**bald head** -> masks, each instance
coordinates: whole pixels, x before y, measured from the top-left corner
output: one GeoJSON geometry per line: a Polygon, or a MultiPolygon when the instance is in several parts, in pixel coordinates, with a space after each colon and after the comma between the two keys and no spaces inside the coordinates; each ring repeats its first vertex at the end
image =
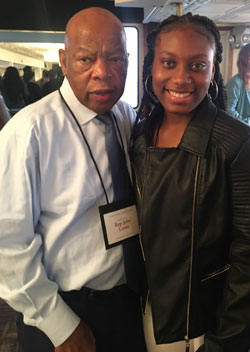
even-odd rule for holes
{"type": "Polygon", "coordinates": [[[119,19],[109,11],[103,8],[95,7],[91,7],[93,8],[88,8],[81,11],[75,14],[69,21],[66,27],[65,36],[65,47],[68,47],[70,44],[70,40],[76,36],[77,32],[86,31],[90,31],[94,33],[98,33],[107,31],[114,30],[119,36],[119,34],[125,38],[125,34],[123,26],[119,19]]]}
{"type": "Polygon", "coordinates": [[[93,7],[81,11],[74,15],[69,21],[66,28],[65,37],[65,50],[60,49],[59,54],[61,66],[64,74],[67,78],[72,89],[76,97],[81,103],[99,114],[103,114],[114,105],[123,93],[126,77],[128,61],[128,56],[126,46],[126,38],[123,26],[119,19],[110,12],[102,8],[93,7]]]}

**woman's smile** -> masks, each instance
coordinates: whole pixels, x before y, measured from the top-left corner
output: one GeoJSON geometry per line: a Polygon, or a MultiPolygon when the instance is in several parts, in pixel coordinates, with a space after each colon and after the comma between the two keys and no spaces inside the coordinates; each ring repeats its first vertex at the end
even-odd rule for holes
{"type": "Polygon", "coordinates": [[[172,97],[179,98],[183,98],[188,97],[193,93],[191,92],[185,91],[181,92],[173,90],[165,89],[169,94],[172,97]]]}

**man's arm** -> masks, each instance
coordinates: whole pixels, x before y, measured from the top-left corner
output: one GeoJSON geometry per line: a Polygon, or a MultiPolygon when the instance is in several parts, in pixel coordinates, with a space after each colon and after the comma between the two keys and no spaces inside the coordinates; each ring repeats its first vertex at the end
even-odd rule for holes
{"type": "Polygon", "coordinates": [[[24,322],[28,325],[33,325],[45,332],[55,346],[61,345],[75,329],[79,323],[80,319],[66,304],[57,293],[58,287],[56,283],[48,279],[43,263],[43,237],[35,230],[39,221],[41,209],[40,202],[41,195],[40,184],[38,138],[37,132],[25,125],[25,116],[20,113],[16,118],[11,119],[0,134],[0,225],[0,293],[2,298],[17,311],[22,312],[24,316],[24,322]]]}
{"type": "Polygon", "coordinates": [[[92,332],[89,328],[82,320],[76,329],[68,338],[65,342],[56,348],[55,347],[55,352],[95,352],[96,350],[95,343],[95,339],[92,332]]]}
{"type": "Polygon", "coordinates": [[[227,98],[227,110],[230,115],[237,119],[241,120],[242,118],[237,110],[237,106],[239,101],[240,95],[240,88],[237,81],[235,80],[231,80],[226,84],[227,98]]]}

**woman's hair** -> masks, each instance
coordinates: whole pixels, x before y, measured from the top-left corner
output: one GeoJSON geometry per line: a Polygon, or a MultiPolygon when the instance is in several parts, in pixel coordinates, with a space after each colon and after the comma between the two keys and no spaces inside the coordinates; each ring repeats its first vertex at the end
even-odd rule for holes
{"type": "Polygon", "coordinates": [[[8,66],[4,74],[4,86],[7,94],[10,98],[11,99],[15,101],[19,96],[20,94],[23,95],[24,93],[24,87],[18,71],[16,67],[8,66]]]}
{"type": "Polygon", "coordinates": [[[239,53],[237,63],[239,75],[241,79],[242,79],[246,87],[247,83],[248,85],[249,77],[248,79],[247,74],[249,71],[249,63],[248,63],[250,56],[250,43],[248,44],[247,44],[241,48],[239,53]]]}
{"type": "MultiPolygon", "coordinates": [[[[156,105],[157,98],[153,90],[152,81],[151,70],[154,58],[154,51],[157,38],[160,33],[170,31],[180,25],[187,24],[193,24],[200,30],[202,34],[206,35],[215,47],[215,71],[214,80],[217,84],[218,88],[218,95],[214,102],[219,108],[226,109],[226,93],[219,65],[222,60],[222,54],[223,48],[220,39],[220,34],[218,29],[212,20],[204,16],[194,15],[192,13],[188,13],[182,16],[173,15],[161,22],[157,28],[148,35],[147,40],[148,52],[144,59],[143,72],[143,84],[144,90],[141,104],[138,113],[138,119],[142,119],[147,118],[155,105],[156,105]]],[[[211,96],[215,96],[215,92],[211,92],[211,96]]],[[[211,89],[213,89],[210,84],[211,89]]]]}

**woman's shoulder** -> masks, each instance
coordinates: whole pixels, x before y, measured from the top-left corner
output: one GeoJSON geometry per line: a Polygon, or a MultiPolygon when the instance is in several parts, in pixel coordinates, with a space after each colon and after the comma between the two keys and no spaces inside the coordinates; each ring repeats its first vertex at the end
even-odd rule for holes
{"type": "Polygon", "coordinates": [[[234,118],[223,110],[218,109],[217,115],[214,126],[212,134],[212,140],[214,144],[218,147],[222,148],[227,155],[231,155],[232,159],[238,153],[244,144],[250,140],[250,127],[243,122],[239,120],[234,118]]]}
{"type": "Polygon", "coordinates": [[[217,117],[216,121],[219,123],[222,123],[224,127],[223,129],[225,134],[227,133],[227,129],[230,129],[235,130],[235,133],[239,133],[240,134],[243,136],[248,135],[250,132],[250,126],[240,120],[233,117],[226,111],[221,109],[218,109],[217,112],[217,117]]]}
{"type": "Polygon", "coordinates": [[[135,140],[139,138],[139,137],[143,135],[144,126],[145,124],[145,120],[139,120],[141,119],[137,120],[133,129],[133,140],[135,140]]]}

